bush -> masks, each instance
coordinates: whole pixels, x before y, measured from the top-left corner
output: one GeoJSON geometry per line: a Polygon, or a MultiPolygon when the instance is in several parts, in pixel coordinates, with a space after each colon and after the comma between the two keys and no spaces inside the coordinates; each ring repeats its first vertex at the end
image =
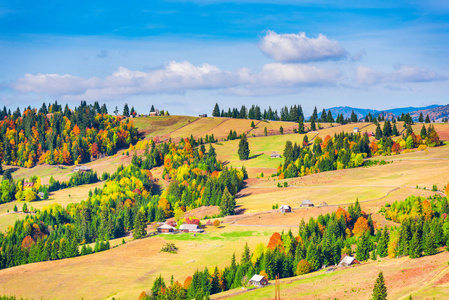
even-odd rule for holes
{"type": "Polygon", "coordinates": [[[288,187],[288,183],[286,182],[283,183],[284,187],[288,187]]]}
{"type": "Polygon", "coordinates": [[[218,228],[220,225],[220,221],[218,220],[214,220],[213,225],[214,226],[218,228]]]}
{"type": "Polygon", "coordinates": [[[170,253],[177,254],[178,249],[175,245],[174,243],[166,243],[161,249],[160,251],[162,252],[166,252],[170,253]]]}
{"type": "Polygon", "coordinates": [[[296,268],[296,270],[295,274],[297,275],[301,275],[309,273],[311,270],[311,265],[307,261],[303,259],[298,264],[296,268]]]}

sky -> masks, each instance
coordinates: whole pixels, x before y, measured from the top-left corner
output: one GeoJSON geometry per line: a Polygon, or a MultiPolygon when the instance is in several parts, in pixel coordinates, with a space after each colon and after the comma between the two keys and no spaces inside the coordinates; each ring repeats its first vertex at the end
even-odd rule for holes
{"type": "Polygon", "coordinates": [[[117,105],[120,111],[126,102],[140,113],[148,113],[151,105],[174,114],[193,115],[210,113],[217,102],[221,109],[255,104],[276,109],[297,104],[302,106],[306,114],[310,114],[316,105],[319,109],[340,106],[349,106],[382,110],[398,107],[449,104],[449,2],[436,0],[420,1],[367,1],[311,0],[307,1],[255,0],[198,0],[58,1],[0,0],[0,105],[11,108],[40,107],[43,101],[65,103],[73,108],[81,101],[106,103],[111,113],[117,105]]]}

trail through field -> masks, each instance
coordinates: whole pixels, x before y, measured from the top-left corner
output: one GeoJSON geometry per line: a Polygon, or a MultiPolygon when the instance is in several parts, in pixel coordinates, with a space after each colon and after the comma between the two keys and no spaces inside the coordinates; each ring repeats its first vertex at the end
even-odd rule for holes
{"type": "Polygon", "coordinates": [[[438,280],[442,278],[447,274],[449,273],[449,266],[448,266],[441,271],[428,281],[426,282],[417,289],[414,290],[409,294],[402,296],[399,300],[405,299],[409,297],[411,293],[411,295],[413,295],[429,286],[438,280]]]}

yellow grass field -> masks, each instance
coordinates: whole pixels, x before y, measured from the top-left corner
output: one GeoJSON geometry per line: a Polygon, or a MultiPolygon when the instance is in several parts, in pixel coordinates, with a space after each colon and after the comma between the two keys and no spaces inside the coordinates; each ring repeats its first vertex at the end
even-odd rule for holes
{"type": "MultiPolygon", "coordinates": [[[[370,299],[376,278],[379,272],[383,271],[389,299],[408,299],[410,294],[415,299],[446,299],[449,292],[449,267],[447,263],[449,256],[449,252],[442,250],[439,254],[415,259],[404,257],[396,259],[385,259],[374,262],[370,261],[353,267],[344,268],[327,274],[323,271],[280,280],[281,299],[370,299]]],[[[272,283],[263,288],[251,290],[237,289],[214,295],[210,299],[232,299],[236,300],[253,299],[273,299],[276,286],[272,283]]]]}

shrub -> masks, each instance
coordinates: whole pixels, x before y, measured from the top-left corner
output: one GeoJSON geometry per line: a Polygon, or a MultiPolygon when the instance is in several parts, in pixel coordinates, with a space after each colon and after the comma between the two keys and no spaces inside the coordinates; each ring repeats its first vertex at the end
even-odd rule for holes
{"type": "Polygon", "coordinates": [[[311,270],[311,265],[307,261],[303,259],[298,264],[296,268],[296,275],[301,275],[309,273],[311,270]]]}
{"type": "Polygon", "coordinates": [[[285,182],[283,183],[284,187],[287,187],[289,185],[287,184],[289,183],[285,182]]]}
{"type": "Polygon", "coordinates": [[[170,253],[177,254],[178,249],[175,245],[174,243],[166,243],[161,249],[160,251],[162,252],[166,252],[170,253]]]}
{"type": "Polygon", "coordinates": [[[218,228],[220,225],[220,221],[218,220],[214,220],[213,225],[214,226],[218,228]]]}

